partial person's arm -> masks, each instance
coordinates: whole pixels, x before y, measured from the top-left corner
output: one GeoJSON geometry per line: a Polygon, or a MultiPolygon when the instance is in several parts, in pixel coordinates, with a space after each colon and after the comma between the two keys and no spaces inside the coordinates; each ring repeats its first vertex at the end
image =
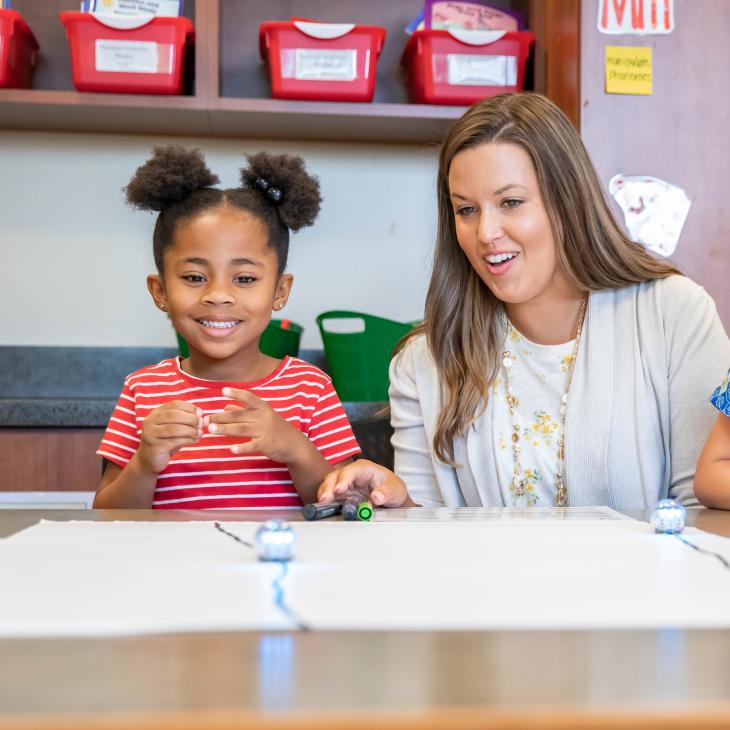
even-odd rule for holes
{"type": "Polygon", "coordinates": [[[695,496],[693,486],[696,466],[703,446],[715,420],[716,412],[709,400],[709,396],[723,379],[730,357],[730,343],[717,313],[714,301],[701,287],[684,277],[672,277],[671,286],[664,289],[668,299],[663,303],[665,336],[667,342],[670,428],[670,455],[669,496],[685,503],[692,503],[695,496]]]}
{"type": "Polygon", "coordinates": [[[705,506],[710,508],[730,510],[730,417],[719,413],[698,463],[695,478],[695,493],[700,502],[705,506]]]}
{"type": "Polygon", "coordinates": [[[93,509],[151,509],[158,475],[146,473],[140,469],[138,464],[134,457],[123,469],[112,461],[107,463],[93,503],[93,509]]]}

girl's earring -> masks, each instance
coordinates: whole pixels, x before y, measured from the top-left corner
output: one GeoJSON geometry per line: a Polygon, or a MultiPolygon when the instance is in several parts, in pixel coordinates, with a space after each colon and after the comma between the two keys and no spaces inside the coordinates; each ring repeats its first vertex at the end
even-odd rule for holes
{"type": "Polygon", "coordinates": [[[165,303],[162,303],[158,304],[158,306],[161,311],[166,312],[167,310],[167,304],[165,303]]]}

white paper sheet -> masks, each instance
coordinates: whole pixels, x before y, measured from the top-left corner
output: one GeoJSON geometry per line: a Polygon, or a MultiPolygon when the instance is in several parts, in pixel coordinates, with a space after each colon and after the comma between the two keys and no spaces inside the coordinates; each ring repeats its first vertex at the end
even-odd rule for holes
{"type": "Polygon", "coordinates": [[[399,509],[376,510],[373,517],[377,521],[399,522],[462,521],[474,522],[513,521],[556,521],[587,522],[610,520],[630,520],[632,519],[608,507],[598,506],[594,507],[513,508],[445,508],[399,509]]]}
{"type": "Polygon", "coordinates": [[[617,174],[609,182],[609,191],[623,210],[626,226],[632,240],[642,244],[655,253],[667,257],[672,255],[676,249],[692,202],[683,189],[655,177],[647,176],[629,176],[617,174]]]}
{"type": "MultiPolygon", "coordinates": [[[[511,519],[489,521],[357,522],[326,521],[293,524],[297,535],[296,555],[283,582],[286,603],[303,622],[315,629],[370,630],[441,630],[460,629],[730,627],[730,573],[716,558],[698,553],[671,536],[654,534],[648,524],[626,519],[554,519],[535,520],[511,519]]],[[[193,631],[290,629],[293,621],[275,606],[272,584],[281,566],[257,562],[254,552],[217,531],[211,522],[44,522],[0,541],[0,636],[71,636],[193,631]]],[[[689,529],[684,535],[698,545],[730,557],[730,540],[689,529]]],[[[260,523],[226,522],[223,527],[252,542],[260,523]]]]}

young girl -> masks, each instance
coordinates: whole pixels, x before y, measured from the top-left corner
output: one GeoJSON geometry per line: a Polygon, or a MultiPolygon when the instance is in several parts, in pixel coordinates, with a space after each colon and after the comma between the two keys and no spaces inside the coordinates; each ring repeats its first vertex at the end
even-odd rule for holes
{"type": "Polygon", "coordinates": [[[730,370],[723,382],[713,393],[710,400],[719,412],[699,460],[695,477],[695,493],[700,502],[708,508],[730,509],[730,370]]]}
{"type": "Polygon", "coordinates": [[[166,314],[189,345],[190,357],[167,359],[129,375],[97,453],[108,462],[94,501],[94,508],[256,509],[297,507],[315,500],[317,487],[335,464],[343,464],[360,451],[345,413],[328,376],[315,367],[297,358],[275,359],[259,352],[259,340],[272,315],[286,304],[294,278],[285,272],[290,232],[314,223],[321,201],[318,181],[306,172],[302,158],[261,153],[249,158],[249,166],[241,171],[242,187],[224,190],[210,187],[220,181],[207,168],[200,151],[173,146],[156,148],[153,157],[138,169],[126,190],[127,201],[140,209],[159,211],[153,235],[153,249],[158,274],[148,276],[147,285],[156,306],[166,314]]]}

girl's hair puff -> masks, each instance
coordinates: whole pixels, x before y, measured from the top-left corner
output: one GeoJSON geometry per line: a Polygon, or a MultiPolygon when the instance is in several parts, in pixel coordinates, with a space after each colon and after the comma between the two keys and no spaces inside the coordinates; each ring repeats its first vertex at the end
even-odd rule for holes
{"type": "MultiPolygon", "coordinates": [[[[258,190],[255,183],[259,179],[265,179],[270,188],[279,189],[282,193],[282,199],[277,208],[280,219],[287,228],[295,232],[313,224],[320,210],[321,198],[318,180],[306,171],[304,160],[300,157],[291,155],[272,155],[265,152],[261,152],[247,157],[248,167],[241,169],[241,180],[244,188],[258,190]]],[[[261,190],[263,197],[268,197],[261,190]]]]}
{"type": "Polygon", "coordinates": [[[152,157],[138,168],[125,190],[127,202],[137,208],[159,212],[153,235],[153,252],[158,272],[163,273],[165,251],[173,244],[177,226],[184,221],[190,220],[208,210],[227,205],[253,216],[263,224],[268,236],[268,245],[274,247],[278,258],[280,274],[284,271],[288,255],[289,230],[296,231],[313,224],[320,210],[321,198],[318,178],[307,172],[302,158],[291,155],[272,155],[262,151],[248,158],[248,166],[241,169],[242,187],[227,189],[214,188],[220,179],[208,169],[200,150],[176,145],[154,147],[152,157]],[[280,200],[271,194],[272,188],[280,191],[280,200]]]}

